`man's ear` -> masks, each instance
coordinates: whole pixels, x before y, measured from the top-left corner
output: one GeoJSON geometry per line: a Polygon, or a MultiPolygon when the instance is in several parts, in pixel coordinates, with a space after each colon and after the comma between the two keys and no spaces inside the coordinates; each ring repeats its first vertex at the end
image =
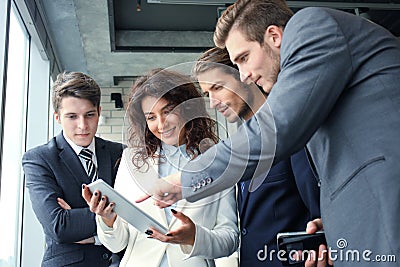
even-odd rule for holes
{"type": "Polygon", "coordinates": [[[54,117],[56,121],[60,124],[61,124],[60,117],[58,113],[56,112],[54,112],[54,117]]]}
{"type": "Polygon", "coordinates": [[[275,25],[271,25],[267,27],[267,28],[264,35],[264,43],[268,45],[272,48],[276,48],[279,49],[280,47],[283,35],[283,30],[282,28],[275,25]]]}

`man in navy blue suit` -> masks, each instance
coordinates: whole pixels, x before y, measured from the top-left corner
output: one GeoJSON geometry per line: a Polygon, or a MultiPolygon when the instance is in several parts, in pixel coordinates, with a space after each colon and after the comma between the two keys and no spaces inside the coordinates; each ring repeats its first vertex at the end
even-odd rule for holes
{"type": "Polygon", "coordinates": [[[93,79],[83,73],[72,72],[59,74],[53,86],[53,104],[55,118],[64,131],[45,144],[34,148],[25,153],[22,162],[29,191],[33,209],[44,230],[46,242],[46,248],[42,262],[42,267],[57,267],[64,266],[87,267],[93,266],[100,267],[111,265],[112,253],[97,241],[95,215],[90,211],[85,201],[81,196],[81,184],[87,184],[98,177],[113,186],[119,162],[123,148],[122,144],[104,140],[95,136],[101,109],[100,104],[101,91],[98,85],[93,79]]]}
{"type": "MultiPolygon", "coordinates": [[[[299,231],[304,231],[308,221],[320,217],[319,200],[319,189],[317,179],[314,175],[310,166],[305,149],[302,149],[289,158],[281,161],[272,167],[267,176],[255,191],[251,192],[250,181],[246,181],[238,183],[238,210],[240,218],[241,234],[240,259],[240,266],[246,267],[267,266],[282,266],[277,255],[276,236],[278,232],[299,231]]],[[[239,73],[230,60],[229,55],[225,49],[214,48],[205,52],[196,63],[194,73],[204,94],[210,98],[210,107],[214,108],[224,116],[231,123],[250,119],[265,102],[267,96],[254,84],[245,84],[240,81],[239,73]]]]}

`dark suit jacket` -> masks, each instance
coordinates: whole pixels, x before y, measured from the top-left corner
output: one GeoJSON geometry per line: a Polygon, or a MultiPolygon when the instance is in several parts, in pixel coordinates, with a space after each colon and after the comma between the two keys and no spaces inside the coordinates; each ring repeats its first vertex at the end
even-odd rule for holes
{"type": "MultiPolygon", "coordinates": [[[[400,41],[385,29],[365,19],[341,11],[324,8],[305,8],[296,13],[289,21],[284,30],[280,51],[281,71],[264,106],[231,137],[231,143],[219,143],[202,155],[201,161],[190,162],[181,177],[183,197],[193,201],[229,187],[236,182],[234,174],[241,173],[244,179],[250,179],[257,165],[268,167],[272,158],[279,162],[307,144],[317,174],[321,181],[321,213],[328,245],[333,249],[356,250],[360,255],[367,250],[373,253],[367,260],[356,261],[335,261],[334,266],[374,265],[375,255],[393,255],[400,259],[400,233],[399,229],[400,213],[400,118],[400,41]],[[201,170],[204,177],[213,177],[213,182],[194,192],[190,189],[193,182],[202,177],[194,177],[192,170],[201,170]],[[200,162],[206,162],[211,157],[213,164],[205,166],[200,162]]],[[[392,262],[385,262],[385,266],[398,266],[392,262]]]]}
{"type": "MultiPolygon", "coordinates": [[[[44,230],[46,242],[46,249],[42,263],[42,267],[79,266],[85,267],[92,266],[108,266],[110,257],[112,253],[103,246],[97,246],[93,244],[82,245],[73,243],[96,235],[96,229],[95,214],[91,212],[81,194],[82,183],[90,183],[88,176],[78,157],[61,133],[52,139],[47,144],[36,147],[26,152],[23,157],[22,163],[26,179],[26,185],[29,191],[33,209],[44,230]],[[71,206],[72,210],[63,210],[57,203],[57,197],[62,198],[71,206]]],[[[98,167],[98,177],[103,179],[113,187],[119,162],[123,148],[122,144],[108,141],[95,137],[96,154],[98,167]]]]}
{"type": "Polygon", "coordinates": [[[241,182],[239,185],[238,202],[238,207],[240,218],[241,235],[240,258],[240,266],[244,267],[269,266],[274,266],[278,267],[283,266],[277,257],[277,247],[276,236],[278,232],[304,231],[308,221],[320,217],[319,200],[319,189],[316,177],[313,175],[304,148],[289,159],[281,161],[272,167],[267,177],[256,191],[252,192],[248,191],[250,181],[245,181],[243,189],[241,182]],[[275,254],[270,252],[275,249],[275,254]]]}

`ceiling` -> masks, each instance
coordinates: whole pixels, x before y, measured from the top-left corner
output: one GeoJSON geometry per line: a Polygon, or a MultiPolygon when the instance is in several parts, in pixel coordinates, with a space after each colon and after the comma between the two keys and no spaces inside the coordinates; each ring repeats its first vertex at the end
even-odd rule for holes
{"type": "MultiPolygon", "coordinates": [[[[212,35],[218,16],[226,7],[234,1],[230,0],[58,0],[30,0],[35,1],[43,18],[60,70],[81,71],[87,73],[97,80],[100,85],[104,87],[117,85],[119,81],[131,79],[157,67],[168,67],[185,62],[195,61],[203,50],[213,46],[212,35]]],[[[288,1],[289,6],[295,11],[306,6],[326,6],[340,9],[366,17],[387,28],[396,36],[400,36],[400,0],[377,0],[373,1],[288,1]]]]}

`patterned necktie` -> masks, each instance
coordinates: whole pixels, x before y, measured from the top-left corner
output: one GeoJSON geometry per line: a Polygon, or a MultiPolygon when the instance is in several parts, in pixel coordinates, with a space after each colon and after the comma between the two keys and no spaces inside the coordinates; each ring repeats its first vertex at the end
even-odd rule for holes
{"type": "Polygon", "coordinates": [[[79,152],[79,157],[85,160],[86,165],[87,169],[87,173],[89,178],[92,182],[96,180],[97,178],[97,170],[95,165],[92,159],[93,152],[91,150],[87,149],[82,149],[80,153],[79,152]]]}

